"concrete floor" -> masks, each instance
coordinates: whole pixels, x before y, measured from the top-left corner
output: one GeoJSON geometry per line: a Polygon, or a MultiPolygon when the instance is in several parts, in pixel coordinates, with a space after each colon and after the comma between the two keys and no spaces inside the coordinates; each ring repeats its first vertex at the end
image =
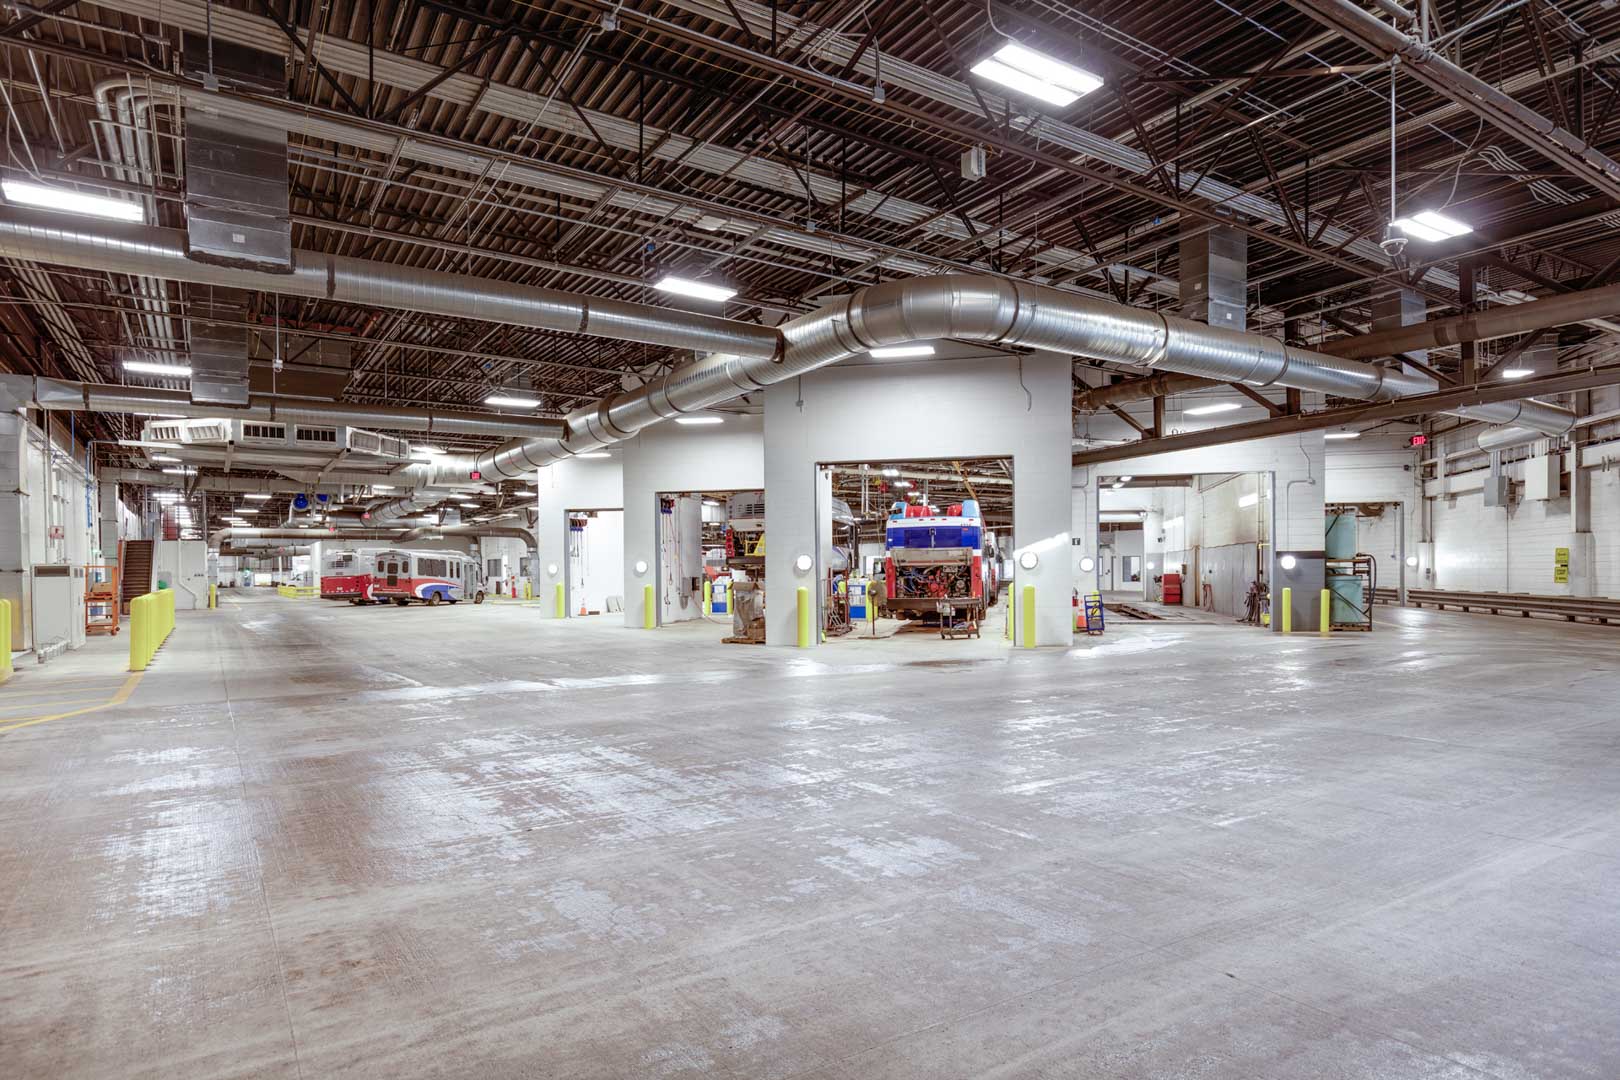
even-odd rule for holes
{"type": "MultiPolygon", "coordinates": [[[[1481,616],[1390,612],[1377,634],[1285,639],[1236,627],[1124,623],[1070,651],[1010,652],[997,637],[953,643],[914,634],[799,653],[713,644],[709,625],[642,633],[600,619],[558,624],[521,605],[395,610],[229,595],[222,611],[182,614],[176,635],[126,703],[0,734],[0,1075],[7,1077],[785,1077],[1524,1078],[1620,1077],[1620,632],[1481,616]]],[[[0,691],[0,709],[73,692],[118,686],[118,640],[19,675],[0,691]]]]}

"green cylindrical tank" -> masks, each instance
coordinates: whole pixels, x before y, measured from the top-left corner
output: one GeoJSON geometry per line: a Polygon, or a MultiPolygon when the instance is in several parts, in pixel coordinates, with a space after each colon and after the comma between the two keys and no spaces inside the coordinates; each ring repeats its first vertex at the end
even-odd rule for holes
{"type": "Polygon", "coordinates": [[[1358,546],[1357,529],[1357,516],[1352,511],[1326,514],[1325,545],[1325,556],[1329,559],[1350,559],[1356,555],[1358,546]]]}
{"type": "Polygon", "coordinates": [[[1359,577],[1344,575],[1329,575],[1326,583],[1332,594],[1331,607],[1331,621],[1335,624],[1349,624],[1366,622],[1364,581],[1359,577]]]}

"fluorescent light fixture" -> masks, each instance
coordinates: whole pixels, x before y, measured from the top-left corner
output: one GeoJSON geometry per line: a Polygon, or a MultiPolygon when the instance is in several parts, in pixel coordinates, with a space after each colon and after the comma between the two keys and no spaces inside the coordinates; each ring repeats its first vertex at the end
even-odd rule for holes
{"type": "Polygon", "coordinates": [[[193,372],[190,366],[142,361],[125,361],[122,366],[126,372],[134,374],[142,374],[178,378],[189,378],[193,372]]]}
{"type": "Polygon", "coordinates": [[[171,455],[161,454],[150,455],[150,460],[154,462],[175,464],[180,463],[182,459],[171,455]]]}
{"type": "Polygon", "coordinates": [[[716,416],[684,416],[676,418],[675,423],[682,425],[692,426],[697,425],[711,425],[723,423],[723,418],[716,416]]]}
{"type": "Polygon", "coordinates": [[[725,301],[737,295],[736,288],[692,280],[675,275],[666,275],[653,285],[661,291],[712,301],[725,301]]]}
{"type": "Polygon", "coordinates": [[[0,183],[0,188],[9,202],[84,215],[130,222],[144,222],[144,210],[138,202],[121,200],[102,196],[87,195],[73,190],[17,181],[7,180],[0,183]]]}
{"type": "Polygon", "coordinates": [[[576,458],[585,459],[606,459],[611,457],[610,453],[603,451],[596,451],[594,452],[583,453],[575,455],[576,458]]]}
{"type": "Polygon", "coordinates": [[[896,477],[900,476],[900,472],[899,468],[889,467],[882,469],[882,474],[886,477],[896,477]]]}
{"type": "Polygon", "coordinates": [[[477,509],[481,504],[474,502],[462,502],[457,504],[462,508],[471,509],[477,509]]]}
{"type": "Polygon", "coordinates": [[[1117,478],[1119,482],[1124,483],[1130,482],[1134,479],[1134,475],[1122,475],[1117,478]]]}
{"type": "Polygon", "coordinates": [[[1197,416],[1228,412],[1241,408],[1241,404],[1226,402],[1200,406],[1183,410],[1184,414],[1197,416]]]}
{"type": "Polygon", "coordinates": [[[903,480],[896,480],[892,486],[899,488],[910,488],[914,486],[911,481],[903,480]]]}
{"type": "Polygon", "coordinates": [[[1117,481],[1111,485],[1114,490],[1122,489],[1125,485],[1123,481],[1117,481]]]}
{"type": "Polygon", "coordinates": [[[868,352],[871,357],[879,359],[890,359],[931,356],[935,355],[934,345],[926,344],[905,345],[875,348],[868,352]]]}
{"type": "Polygon", "coordinates": [[[1257,505],[1259,501],[1259,495],[1256,493],[1250,493],[1240,497],[1237,505],[1241,508],[1251,507],[1257,505]]]}
{"type": "Polygon", "coordinates": [[[1502,378],[1510,380],[1526,378],[1531,376],[1535,373],[1532,369],[1524,368],[1509,368],[1502,371],[1502,378]]]}
{"type": "Polygon", "coordinates": [[[161,470],[164,474],[175,475],[193,475],[196,470],[184,467],[172,467],[161,470]]]}
{"type": "Polygon", "coordinates": [[[243,496],[248,500],[261,502],[270,500],[275,496],[267,493],[250,493],[243,496]]]}
{"type": "Polygon", "coordinates": [[[1413,239],[1429,242],[1436,242],[1450,239],[1472,232],[1472,227],[1433,210],[1394,220],[1391,224],[1413,239]]]}
{"type": "Polygon", "coordinates": [[[1103,79],[1092,72],[1068,64],[1016,43],[1009,42],[989,57],[974,65],[971,70],[975,74],[1001,84],[1015,91],[1059,107],[1064,107],[1103,86],[1103,79]]]}
{"type": "Polygon", "coordinates": [[[411,448],[414,453],[422,454],[430,456],[443,456],[446,452],[442,448],[426,445],[416,445],[411,448]]]}
{"type": "Polygon", "coordinates": [[[541,404],[539,400],[525,397],[505,395],[490,395],[484,399],[484,404],[498,407],[519,408],[527,409],[536,408],[541,404]]]}
{"type": "Polygon", "coordinates": [[[1337,432],[1328,432],[1324,434],[1324,439],[1339,440],[1346,440],[1359,438],[1361,432],[1343,431],[1337,432]]]}
{"type": "Polygon", "coordinates": [[[703,505],[713,507],[718,507],[722,504],[719,501],[711,499],[705,499],[701,501],[703,505]]]}

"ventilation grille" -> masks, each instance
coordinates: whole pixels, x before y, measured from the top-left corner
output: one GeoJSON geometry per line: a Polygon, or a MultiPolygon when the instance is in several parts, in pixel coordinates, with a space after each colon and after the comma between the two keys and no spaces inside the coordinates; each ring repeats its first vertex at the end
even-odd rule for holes
{"type": "Polygon", "coordinates": [[[155,441],[180,442],[182,436],[183,425],[173,424],[154,424],[149,427],[151,439],[155,441]]]}
{"type": "Polygon", "coordinates": [[[243,441],[256,441],[281,443],[285,441],[285,426],[280,424],[260,423],[252,423],[244,422],[242,426],[242,435],[243,441]]]}
{"type": "Polygon", "coordinates": [[[295,439],[299,442],[314,443],[328,445],[336,445],[338,438],[337,428],[313,427],[298,426],[295,430],[295,439]]]}

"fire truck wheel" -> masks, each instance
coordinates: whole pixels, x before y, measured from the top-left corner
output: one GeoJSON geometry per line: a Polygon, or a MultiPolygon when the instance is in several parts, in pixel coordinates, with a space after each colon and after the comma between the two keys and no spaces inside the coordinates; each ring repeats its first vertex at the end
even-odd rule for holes
{"type": "Polygon", "coordinates": [[[481,604],[484,602],[485,596],[484,592],[480,590],[475,594],[474,601],[475,604],[481,604]]]}
{"type": "Polygon", "coordinates": [[[437,606],[439,602],[439,596],[435,593],[428,596],[426,601],[428,606],[437,606]]]}

